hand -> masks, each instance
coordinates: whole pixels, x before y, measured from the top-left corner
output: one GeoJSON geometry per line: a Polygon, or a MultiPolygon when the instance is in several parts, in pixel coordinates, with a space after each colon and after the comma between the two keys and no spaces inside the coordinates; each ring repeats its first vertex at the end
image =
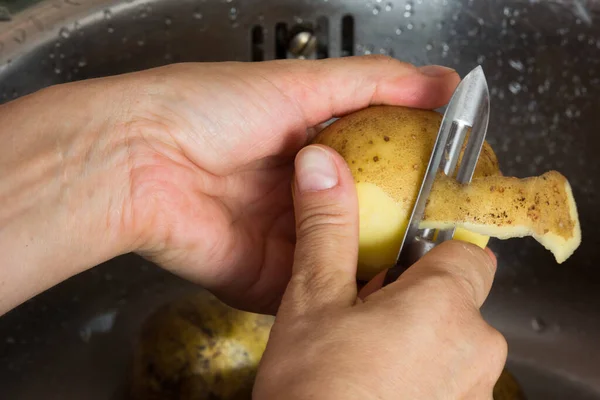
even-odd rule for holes
{"type": "Polygon", "coordinates": [[[138,251],[163,266],[210,289],[232,305],[255,311],[275,311],[290,276],[295,240],[291,190],[291,181],[294,155],[311,139],[310,128],[331,118],[374,104],[400,104],[433,109],[446,103],[458,81],[458,76],[452,70],[428,67],[422,70],[389,58],[368,57],[314,62],[284,61],[254,64],[177,65],[139,75],[140,82],[145,85],[152,79],[158,82],[153,88],[154,94],[133,111],[131,152],[131,215],[133,228],[142,238],[138,251]]]}
{"type": "Polygon", "coordinates": [[[332,118],[374,104],[392,104],[434,109],[446,103],[459,79],[454,71],[437,67],[416,68],[387,57],[357,57],[316,61],[280,61],[257,63],[180,64],[124,75],[56,86],[0,107],[1,139],[13,145],[0,148],[0,196],[3,200],[3,212],[0,216],[0,249],[5,261],[0,280],[8,289],[0,302],[1,312],[60,281],[120,254],[134,251],[207,288],[232,305],[255,311],[275,311],[290,276],[295,241],[294,220],[290,190],[293,157],[311,138],[311,128],[332,118]]]}
{"type": "Polygon", "coordinates": [[[358,296],[355,281],[358,239],[357,202],[352,177],[342,158],[328,148],[312,145],[301,150],[296,159],[295,206],[297,218],[297,243],[292,276],[280,306],[256,380],[253,399],[340,399],[381,400],[492,399],[493,388],[505,364],[507,349],[505,339],[482,319],[479,309],[489,292],[495,271],[495,259],[474,245],[453,241],[438,246],[405,272],[397,281],[379,290],[383,276],[376,277],[358,296]]]}

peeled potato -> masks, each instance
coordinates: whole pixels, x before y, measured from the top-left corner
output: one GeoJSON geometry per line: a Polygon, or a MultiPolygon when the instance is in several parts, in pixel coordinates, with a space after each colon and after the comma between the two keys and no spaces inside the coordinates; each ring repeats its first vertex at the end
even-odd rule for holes
{"type": "MultiPolygon", "coordinates": [[[[320,132],[313,142],[330,146],[342,155],[348,164],[355,180],[359,204],[360,228],[358,278],[366,281],[382,270],[393,265],[425,172],[443,116],[433,111],[391,106],[374,106],[348,115],[336,121],[320,132]]],[[[569,183],[560,173],[552,171],[539,177],[520,179],[502,176],[493,149],[485,142],[471,184],[463,185],[440,173],[436,178],[420,228],[446,229],[450,227],[457,227],[455,239],[463,240],[485,247],[490,236],[502,239],[517,237],[532,236],[554,254],[558,263],[565,261],[580,244],[581,234],[576,206],[569,183]]]]}

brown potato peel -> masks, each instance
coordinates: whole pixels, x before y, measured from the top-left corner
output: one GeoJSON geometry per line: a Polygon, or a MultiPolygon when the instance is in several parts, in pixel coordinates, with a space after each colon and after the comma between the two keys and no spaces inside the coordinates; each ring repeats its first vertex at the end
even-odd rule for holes
{"type": "Polygon", "coordinates": [[[476,178],[468,185],[462,185],[445,176],[438,176],[432,190],[421,227],[428,228],[444,229],[454,226],[459,226],[474,232],[502,239],[532,236],[554,255],[557,262],[561,263],[571,256],[581,241],[581,231],[576,207],[571,188],[566,178],[556,171],[550,171],[540,176],[522,179],[500,176],[491,176],[476,178]]]}

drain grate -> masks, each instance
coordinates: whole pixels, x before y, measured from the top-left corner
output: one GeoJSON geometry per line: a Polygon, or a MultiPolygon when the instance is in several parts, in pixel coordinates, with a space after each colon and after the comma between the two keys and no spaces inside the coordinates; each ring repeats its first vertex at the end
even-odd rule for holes
{"type": "MultiPolygon", "coordinates": [[[[251,61],[266,61],[265,52],[265,46],[273,46],[272,52],[276,59],[298,58],[305,59],[322,59],[330,57],[330,29],[337,29],[331,26],[329,18],[325,16],[320,16],[313,22],[302,22],[290,26],[285,22],[279,22],[274,25],[273,29],[275,33],[273,43],[265,43],[265,29],[269,29],[261,25],[254,25],[251,30],[251,61]]],[[[338,45],[341,50],[340,57],[355,55],[355,48],[354,17],[350,15],[344,15],[338,28],[340,41],[338,45]]]]}

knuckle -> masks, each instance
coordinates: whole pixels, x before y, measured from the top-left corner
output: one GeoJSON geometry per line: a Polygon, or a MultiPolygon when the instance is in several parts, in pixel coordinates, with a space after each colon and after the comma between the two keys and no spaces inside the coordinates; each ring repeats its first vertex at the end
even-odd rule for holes
{"type": "MultiPolygon", "coordinates": [[[[493,276],[488,273],[490,269],[486,264],[483,268],[481,264],[486,262],[484,258],[478,256],[479,252],[469,248],[464,243],[444,243],[439,246],[439,249],[433,249],[431,255],[427,260],[427,264],[423,266],[429,270],[446,271],[448,282],[456,291],[468,296],[477,303],[482,303],[486,296],[487,288],[490,287],[493,276]]],[[[487,264],[491,264],[491,260],[487,260],[487,264]]],[[[490,258],[484,253],[485,258],[490,258]]]]}
{"type": "Polygon", "coordinates": [[[503,334],[496,329],[488,325],[487,339],[486,348],[495,355],[497,356],[498,361],[501,361],[503,365],[507,357],[508,351],[508,344],[506,339],[503,334]]]}
{"type": "Polygon", "coordinates": [[[498,330],[491,326],[481,318],[481,323],[478,328],[478,332],[474,333],[477,338],[476,343],[476,351],[478,355],[478,359],[485,362],[486,368],[482,372],[492,380],[497,378],[506,364],[508,349],[508,345],[506,339],[498,330]]]}
{"type": "Polygon", "coordinates": [[[298,240],[302,240],[303,238],[317,234],[320,232],[331,232],[340,231],[349,226],[349,222],[346,213],[342,210],[330,205],[325,206],[319,205],[318,206],[308,207],[302,212],[297,221],[297,226],[298,240]]]}
{"type": "Polygon", "coordinates": [[[460,294],[463,299],[466,298],[477,301],[483,297],[483,289],[482,291],[483,283],[481,277],[476,274],[469,274],[463,269],[459,269],[450,274],[452,285],[455,289],[458,295],[460,294]]]}
{"type": "Polygon", "coordinates": [[[433,270],[428,273],[427,277],[419,281],[418,286],[431,295],[431,300],[435,305],[439,313],[456,315],[469,309],[468,293],[464,289],[463,283],[450,271],[441,268],[433,270]]]}

